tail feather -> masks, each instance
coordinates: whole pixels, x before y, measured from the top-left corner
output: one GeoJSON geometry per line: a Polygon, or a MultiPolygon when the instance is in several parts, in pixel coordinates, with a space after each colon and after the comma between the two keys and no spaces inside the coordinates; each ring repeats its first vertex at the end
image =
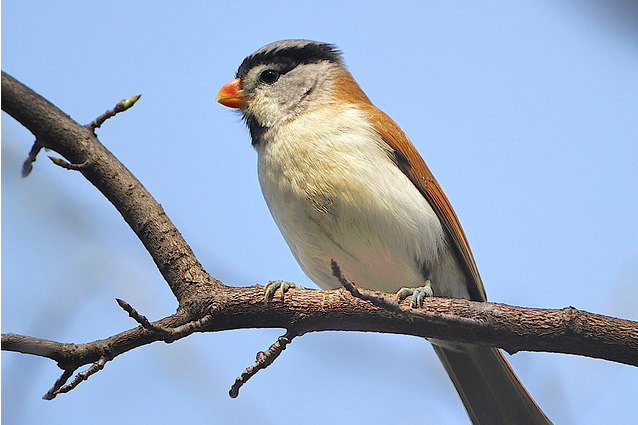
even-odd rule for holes
{"type": "Polygon", "coordinates": [[[522,384],[499,349],[485,346],[462,344],[458,350],[440,346],[435,344],[434,349],[452,380],[474,425],[524,425],[551,424],[551,422],[534,401],[522,384]]]}

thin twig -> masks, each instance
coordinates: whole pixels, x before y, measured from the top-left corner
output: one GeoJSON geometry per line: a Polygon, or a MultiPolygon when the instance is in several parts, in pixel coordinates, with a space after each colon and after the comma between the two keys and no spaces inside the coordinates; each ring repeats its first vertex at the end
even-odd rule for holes
{"type": "Polygon", "coordinates": [[[214,315],[214,311],[197,320],[190,321],[182,325],[172,328],[152,323],[143,315],[138,312],[128,303],[126,301],[116,298],[118,305],[128,313],[130,317],[140,324],[144,328],[153,332],[162,335],[163,342],[170,343],[189,335],[197,331],[201,331],[206,329],[213,319],[214,315]]]}
{"type": "Polygon", "coordinates": [[[112,117],[121,112],[125,111],[130,108],[138,101],[142,94],[133,96],[118,102],[114,108],[105,112],[89,124],[88,123],[88,127],[93,131],[98,128],[108,119],[112,117]]]}
{"type": "Polygon", "coordinates": [[[378,307],[394,312],[407,312],[410,310],[404,310],[396,301],[392,302],[388,300],[383,292],[373,291],[364,289],[362,291],[352,282],[351,282],[345,277],[336,261],[332,258],[331,262],[331,266],[333,274],[339,281],[343,287],[355,297],[369,302],[378,307]]]}
{"type": "Polygon", "coordinates": [[[53,386],[42,398],[45,400],[53,400],[56,396],[58,391],[67,381],[72,375],[75,369],[65,369],[60,377],[56,381],[53,386]]]}
{"type": "Polygon", "coordinates": [[[182,325],[178,326],[174,328],[165,328],[168,332],[164,337],[164,342],[169,343],[187,336],[195,332],[200,331],[204,331],[213,320],[214,316],[214,313],[209,313],[200,319],[188,322],[182,325]]]}
{"type": "MultiPolygon", "coordinates": [[[[62,393],[66,393],[72,390],[76,387],[82,382],[88,379],[88,378],[104,368],[105,365],[108,360],[105,356],[101,356],[99,360],[93,363],[89,368],[82,372],[78,373],[73,381],[69,384],[63,386],[53,392],[51,397],[49,400],[62,393]]],[[[62,377],[66,374],[66,370],[62,377]]]]}
{"type": "Polygon", "coordinates": [[[35,162],[37,156],[40,151],[44,146],[36,140],[33,145],[29,152],[27,157],[23,163],[21,171],[21,176],[24,178],[28,176],[32,170],[33,166],[33,162],[35,162]]]}
{"type": "Polygon", "coordinates": [[[116,298],[116,301],[120,307],[128,313],[130,318],[131,317],[143,327],[148,330],[162,333],[163,329],[159,329],[159,327],[150,323],[150,322],[147,318],[136,311],[130,304],[123,300],[116,298]]]}
{"type": "Polygon", "coordinates": [[[87,167],[88,162],[86,161],[81,163],[75,164],[70,163],[62,159],[56,157],[50,156],[47,157],[56,165],[60,167],[68,170],[79,171],[87,167]]]}
{"type": "Polygon", "coordinates": [[[281,353],[286,347],[297,335],[289,331],[284,335],[279,337],[277,341],[268,349],[264,352],[257,353],[255,365],[250,366],[236,379],[229,392],[230,398],[236,398],[239,394],[240,388],[253,376],[260,370],[267,368],[281,353]]]}

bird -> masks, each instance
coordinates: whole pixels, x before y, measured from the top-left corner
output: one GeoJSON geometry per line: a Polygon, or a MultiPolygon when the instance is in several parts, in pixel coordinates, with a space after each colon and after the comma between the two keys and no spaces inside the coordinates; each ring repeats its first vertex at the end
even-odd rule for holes
{"type": "MultiPolygon", "coordinates": [[[[334,44],[291,38],[267,44],[245,58],[239,67],[235,77],[219,90],[216,99],[222,105],[239,110],[249,130],[253,146],[257,152],[258,178],[264,198],[272,216],[297,262],[308,277],[323,290],[341,286],[332,273],[331,260],[335,261],[343,274],[357,285],[372,290],[413,294],[412,306],[424,295],[487,301],[485,290],[465,234],[448,199],[417,150],[398,124],[372,103],[347,69],[342,53],[334,44]]],[[[529,394],[499,349],[493,347],[448,341],[431,341],[435,351],[452,381],[473,424],[552,424],[529,394]]]]}

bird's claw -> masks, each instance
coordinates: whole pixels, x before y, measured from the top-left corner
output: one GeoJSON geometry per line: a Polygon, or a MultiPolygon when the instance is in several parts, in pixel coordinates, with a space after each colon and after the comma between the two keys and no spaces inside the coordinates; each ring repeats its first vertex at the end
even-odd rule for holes
{"type": "Polygon", "coordinates": [[[424,299],[427,297],[433,296],[433,293],[430,280],[426,280],[425,285],[421,287],[403,287],[396,293],[396,297],[397,303],[399,303],[409,296],[411,296],[410,303],[410,308],[422,308],[424,299]]]}
{"type": "Polygon", "coordinates": [[[275,281],[271,281],[267,282],[265,286],[264,297],[264,301],[266,304],[270,303],[273,299],[275,294],[278,289],[281,289],[281,299],[283,303],[285,293],[292,288],[296,288],[296,285],[294,283],[281,280],[277,280],[275,281]]]}

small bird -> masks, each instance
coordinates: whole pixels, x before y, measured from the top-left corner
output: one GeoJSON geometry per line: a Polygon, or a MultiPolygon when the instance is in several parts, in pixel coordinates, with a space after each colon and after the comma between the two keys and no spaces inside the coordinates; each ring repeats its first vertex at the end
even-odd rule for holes
{"type": "MultiPolygon", "coordinates": [[[[244,59],[235,78],[220,89],[216,100],[223,105],[240,110],[251,134],[252,143],[258,154],[258,177],[265,200],[274,219],[301,268],[320,288],[329,289],[340,286],[332,274],[331,259],[335,260],[344,275],[358,285],[373,290],[396,292],[406,287],[417,295],[413,302],[423,295],[429,295],[486,301],[486,294],[467,240],[449,201],[416,149],[401,129],[389,116],[373,105],[347,69],[340,51],[333,44],[304,40],[283,40],[266,45],[244,59]]],[[[551,424],[549,420],[527,392],[498,348],[445,341],[430,341],[454,384],[473,424],[551,424]]]]}

